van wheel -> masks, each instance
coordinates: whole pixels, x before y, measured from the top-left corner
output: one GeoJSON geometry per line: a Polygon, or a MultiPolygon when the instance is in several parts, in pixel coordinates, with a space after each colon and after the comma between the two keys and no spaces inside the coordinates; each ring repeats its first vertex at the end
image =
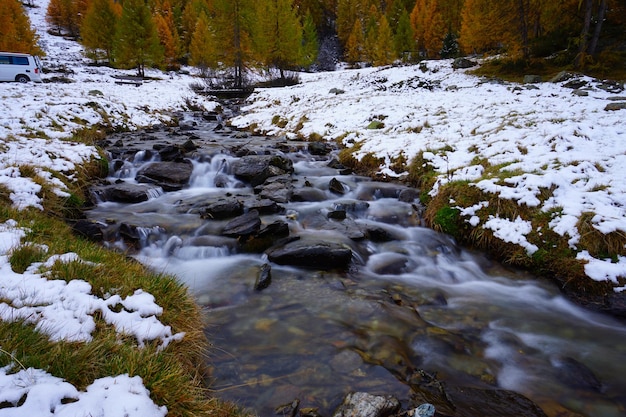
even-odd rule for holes
{"type": "Polygon", "coordinates": [[[16,81],[22,83],[26,83],[30,81],[29,77],[25,75],[21,74],[17,76],[16,77],[16,81]]]}

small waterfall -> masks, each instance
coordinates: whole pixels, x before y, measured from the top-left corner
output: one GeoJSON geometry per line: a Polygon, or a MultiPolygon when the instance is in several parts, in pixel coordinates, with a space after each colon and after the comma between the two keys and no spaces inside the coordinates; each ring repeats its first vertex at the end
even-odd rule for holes
{"type": "Polygon", "coordinates": [[[190,188],[235,188],[240,182],[230,174],[230,164],[234,158],[228,155],[222,154],[216,154],[207,162],[193,160],[194,168],[189,183],[190,188]]]}

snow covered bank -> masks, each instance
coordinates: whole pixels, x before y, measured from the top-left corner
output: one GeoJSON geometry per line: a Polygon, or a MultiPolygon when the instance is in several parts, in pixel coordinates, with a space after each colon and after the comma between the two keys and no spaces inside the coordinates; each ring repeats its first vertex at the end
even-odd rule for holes
{"type": "MultiPolygon", "coordinates": [[[[606,90],[600,82],[586,77],[576,78],[586,86],[577,90],[567,87],[566,82],[521,85],[477,78],[452,68],[452,61],[427,61],[419,65],[394,68],[373,68],[301,75],[302,83],[289,88],[260,90],[251,96],[243,114],[232,121],[233,125],[243,128],[251,126],[266,134],[310,137],[317,134],[328,140],[340,139],[345,146],[359,146],[354,155],[358,158],[371,154],[384,160],[379,169],[381,174],[402,177],[390,168],[399,157],[409,161],[419,154],[437,174],[437,179],[429,194],[434,197],[444,184],[466,180],[468,185],[528,207],[536,207],[553,215],[548,227],[569,241],[570,248],[577,250],[581,237],[577,224],[583,215],[592,214],[592,226],[602,234],[626,232],[626,137],[625,110],[607,111],[607,104],[626,99],[606,90]],[[381,121],[382,128],[371,129],[371,121],[381,121]],[[552,193],[548,199],[539,198],[546,189],[552,193]],[[498,168],[486,170],[485,165],[498,168]]],[[[477,214],[488,205],[485,201],[466,208],[451,200],[450,205],[462,211],[471,227],[490,229],[496,238],[523,246],[530,256],[538,247],[528,242],[529,232],[538,232],[528,219],[492,217],[482,222],[477,214]]],[[[582,251],[579,257],[588,261],[586,272],[591,279],[612,282],[617,292],[626,289],[617,277],[626,277],[626,263],[623,256],[608,260],[594,258],[582,251]]]]}
{"type": "MultiPolygon", "coordinates": [[[[12,203],[18,210],[32,207],[42,210],[41,185],[33,177],[45,180],[59,196],[69,196],[66,185],[74,181],[76,168],[99,155],[94,147],[67,141],[78,130],[100,124],[120,129],[133,129],[170,121],[173,112],[185,109],[191,100],[211,111],[216,103],[194,97],[188,85],[196,79],[190,75],[167,74],[151,70],[147,75],[153,79],[139,87],[116,84],[113,76],[131,72],[118,71],[103,67],[88,67],[78,43],[49,35],[44,18],[48,0],[33,0],[35,7],[27,9],[45,52],[43,84],[0,83],[0,185],[8,192],[12,203]]],[[[119,334],[133,337],[138,350],[147,342],[156,341],[161,349],[185,337],[183,333],[175,333],[158,319],[163,310],[153,295],[139,288],[134,294],[121,298],[111,289],[110,296],[105,299],[95,296],[85,276],[69,281],[49,279],[45,272],[55,262],[82,262],[75,254],[49,255],[47,262],[34,264],[23,273],[14,272],[9,263],[9,253],[23,243],[25,231],[9,219],[0,219],[0,320],[6,322],[17,321],[30,323],[54,341],[89,343],[97,326],[94,317],[98,316],[119,334]]],[[[4,404],[0,416],[66,416],[89,415],[107,417],[138,416],[152,417],[166,415],[168,410],[154,403],[140,376],[118,375],[96,379],[82,392],[64,379],[40,369],[26,368],[0,343],[0,355],[9,366],[0,367],[0,403],[4,404]]]]}

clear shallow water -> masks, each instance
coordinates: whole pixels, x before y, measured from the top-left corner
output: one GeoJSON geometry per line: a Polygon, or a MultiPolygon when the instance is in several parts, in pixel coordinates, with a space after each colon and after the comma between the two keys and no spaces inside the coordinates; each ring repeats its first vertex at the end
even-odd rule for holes
{"type": "MultiPolygon", "coordinates": [[[[396,395],[408,408],[414,397],[406,381],[419,368],[449,386],[497,387],[516,391],[538,403],[549,416],[626,416],[626,325],[613,319],[584,310],[562,297],[554,285],[518,271],[506,269],[478,254],[459,248],[446,236],[420,226],[419,207],[398,201],[396,187],[360,177],[341,176],[322,161],[314,161],[302,152],[294,156],[297,179],[325,192],[326,201],[284,204],[286,213],[262,216],[265,225],[279,218],[288,222],[292,235],[317,236],[351,246],[354,256],[348,272],[326,272],[271,264],[271,285],[261,292],[254,289],[256,279],[267,260],[265,254],[239,254],[233,241],[204,238],[219,234],[227,221],[203,220],[193,207],[217,194],[234,196],[252,193],[229,173],[232,156],[220,155],[195,163],[190,187],[178,192],[157,193],[147,202],[129,205],[102,203],[88,214],[91,218],[136,224],[145,233],[135,257],[158,271],[173,273],[186,284],[206,311],[207,333],[215,348],[209,360],[215,394],[254,409],[260,416],[273,415],[276,407],[299,398],[303,407],[315,407],[323,415],[330,415],[349,390],[396,395]],[[394,239],[386,242],[348,239],[352,223],[378,228],[394,239]],[[347,208],[348,219],[342,222],[328,221],[327,214],[338,207],[347,208]],[[341,197],[328,191],[328,182],[337,177],[348,191],[341,197]],[[228,177],[225,188],[215,188],[217,175],[228,177]]],[[[133,179],[136,169],[147,161],[140,155],[115,176],[133,179]]],[[[128,250],[121,241],[112,245],[128,250]]]]}

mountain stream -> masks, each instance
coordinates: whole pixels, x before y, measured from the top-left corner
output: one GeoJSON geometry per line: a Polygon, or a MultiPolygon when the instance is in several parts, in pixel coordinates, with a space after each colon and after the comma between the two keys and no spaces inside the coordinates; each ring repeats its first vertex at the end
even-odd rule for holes
{"type": "Polygon", "coordinates": [[[128,252],[154,270],[173,274],[186,284],[206,313],[206,332],[214,348],[206,361],[211,370],[211,386],[216,396],[237,402],[260,416],[274,416],[278,407],[299,399],[302,415],[330,416],[350,390],[397,397],[406,411],[426,401],[435,404],[439,415],[519,416],[519,410],[506,406],[526,396],[549,416],[616,417],[626,415],[626,327],[623,322],[584,309],[567,300],[551,282],[498,264],[482,254],[457,246],[451,238],[422,226],[418,195],[400,184],[377,182],[350,173],[334,161],[336,150],[316,150],[305,143],[279,138],[256,137],[222,128],[217,117],[184,113],[179,127],[121,134],[108,138],[106,147],[111,156],[111,174],[107,184],[123,183],[139,187],[137,174],[147,165],[163,161],[165,150],[184,151],[174,159],[191,161],[191,175],[181,188],[150,184],[144,202],[118,202],[97,195],[98,203],[86,213],[89,219],[107,224],[106,244],[128,252]],[[346,266],[329,267],[332,252],[299,263],[271,257],[269,247],[246,235],[224,236],[223,230],[232,220],[256,209],[262,227],[273,224],[283,225],[281,237],[270,241],[276,247],[296,239],[351,250],[346,266]],[[271,176],[255,185],[234,172],[237,162],[248,155],[277,155],[290,161],[294,171],[271,176]],[[206,208],[221,202],[235,203],[238,212],[215,214],[206,208]]]}

